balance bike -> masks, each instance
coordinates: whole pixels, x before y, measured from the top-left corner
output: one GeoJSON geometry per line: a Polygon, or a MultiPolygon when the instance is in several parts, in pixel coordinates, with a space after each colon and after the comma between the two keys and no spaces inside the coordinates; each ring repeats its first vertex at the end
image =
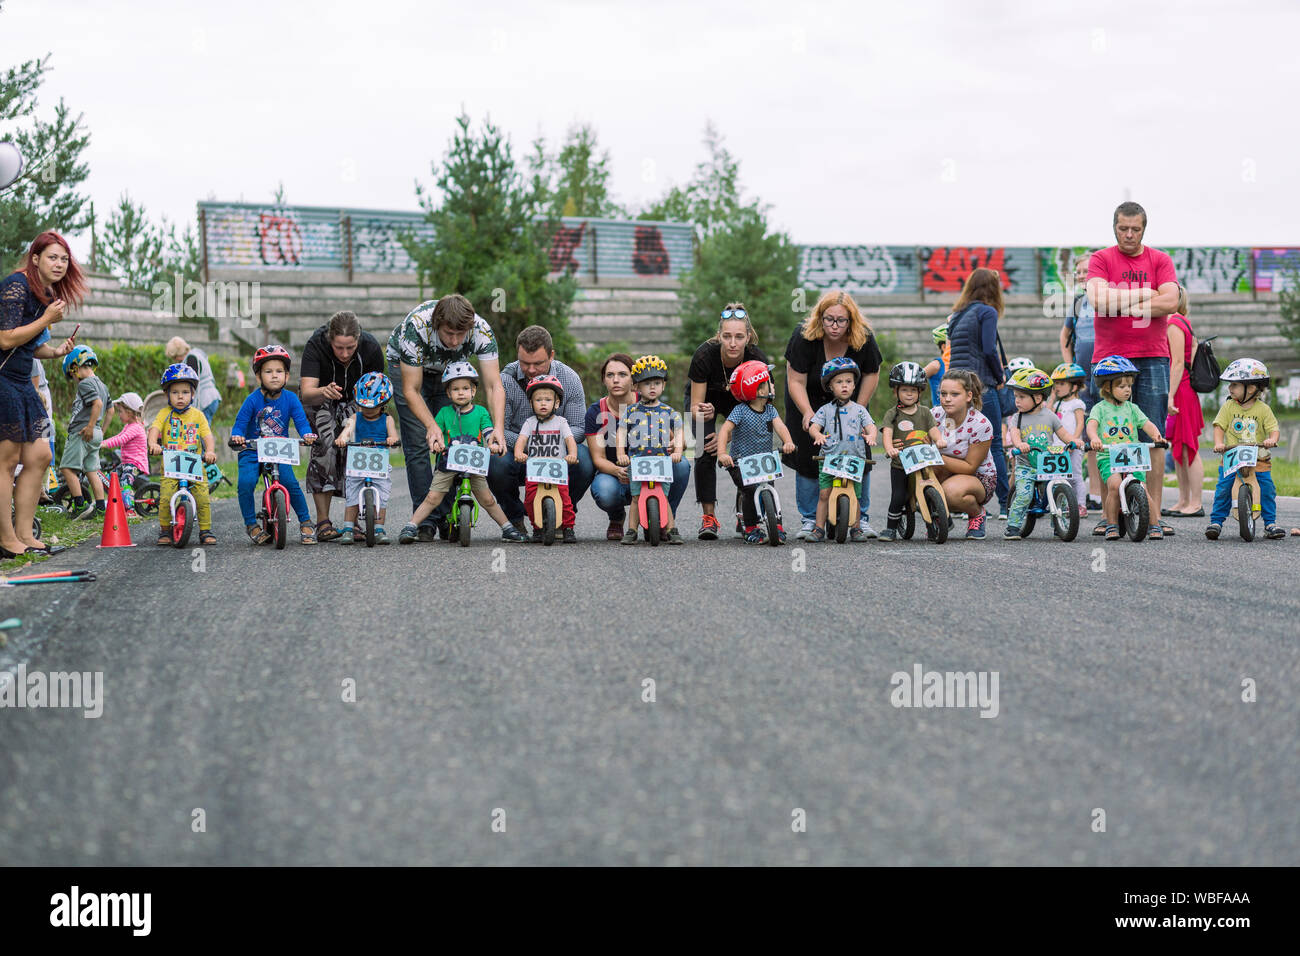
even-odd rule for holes
{"type": "Polygon", "coordinates": [[[1111,473],[1120,473],[1124,475],[1119,490],[1119,510],[1117,514],[1117,527],[1121,536],[1126,535],[1134,542],[1141,542],[1149,532],[1150,516],[1150,503],[1144,483],[1134,476],[1135,471],[1148,472],[1151,466],[1149,447],[1168,448],[1168,442],[1160,441],[1148,445],[1140,442],[1112,444],[1104,447],[1098,454],[1109,453],[1111,473]]]}
{"type": "Polygon", "coordinates": [[[907,432],[901,444],[899,458],[909,481],[909,502],[902,519],[901,534],[904,539],[912,539],[915,529],[915,513],[919,511],[930,541],[940,544],[946,542],[949,530],[949,516],[942,487],[934,475],[934,467],[942,465],[942,456],[925,431],[907,432]]]}
{"type": "Polygon", "coordinates": [[[644,529],[646,538],[652,547],[658,545],[666,536],[662,518],[670,513],[670,507],[663,485],[672,483],[673,473],[673,464],[670,456],[646,456],[630,458],[628,473],[630,481],[637,481],[640,485],[638,500],[638,517],[640,526],[644,529]]]}
{"type": "Polygon", "coordinates": [[[774,482],[783,475],[780,457],[773,451],[743,457],[735,460],[735,466],[739,469],[743,486],[757,485],[755,500],[760,522],[764,526],[766,542],[773,547],[780,546],[781,522],[780,502],[774,482]]]}
{"type": "MultiPolygon", "coordinates": [[[[257,456],[260,476],[264,483],[262,508],[257,515],[264,531],[271,535],[275,550],[283,550],[287,540],[288,490],[278,479],[278,464],[296,466],[299,462],[300,447],[307,445],[306,441],[277,437],[261,437],[256,439],[255,449],[257,456]]],[[[242,451],[247,449],[247,443],[232,438],[229,443],[230,447],[242,451]]]]}
{"type": "MultiPolygon", "coordinates": [[[[1067,451],[1078,447],[1073,441],[1064,446],[1051,446],[1040,454],[1038,467],[1035,474],[1033,496],[1021,530],[1021,538],[1028,538],[1032,532],[1038,516],[1050,514],[1054,534],[1063,541],[1073,541],[1077,536],[1079,525],[1078,501],[1073,489],[1070,457],[1067,451]]],[[[1011,448],[1012,459],[1021,454],[1019,449],[1011,448]]]]}
{"type": "Polygon", "coordinates": [[[850,530],[858,525],[860,517],[860,502],[853,488],[854,482],[865,481],[873,463],[869,457],[865,459],[845,453],[815,456],[814,460],[820,463],[822,472],[832,477],[827,509],[827,524],[824,530],[828,538],[842,544],[848,540],[850,530]]]}
{"type": "Polygon", "coordinates": [[[558,490],[560,485],[568,486],[568,462],[562,458],[529,457],[526,464],[526,480],[539,484],[533,503],[533,526],[543,529],[543,544],[549,546],[554,543],[560,518],[563,513],[563,501],[558,490]]]}
{"type": "Polygon", "coordinates": [[[472,476],[487,477],[490,453],[487,448],[476,443],[457,442],[449,446],[447,452],[447,466],[449,470],[461,474],[461,479],[450,509],[448,519],[450,540],[456,541],[463,547],[468,547],[471,541],[472,529],[479,518],[479,506],[474,496],[471,481],[472,476]]]}
{"type": "Polygon", "coordinates": [[[169,503],[171,518],[171,530],[173,546],[179,549],[186,547],[197,518],[197,504],[189,488],[191,482],[202,482],[204,473],[200,456],[188,451],[163,448],[163,477],[177,480],[178,486],[169,503]]]}
{"type": "Polygon", "coordinates": [[[361,477],[364,482],[360,495],[358,507],[358,525],[364,528],[367,547],[375,547],[375,532],[380,508],[377,489],[373,483],[375,478],[387,478],[389,471],[389,442],[362,441],[347,443],[346,448],[375,449],[370,451],[361,451],[354,455],[349,454],[345,463],[345,477],[361,477]]]}

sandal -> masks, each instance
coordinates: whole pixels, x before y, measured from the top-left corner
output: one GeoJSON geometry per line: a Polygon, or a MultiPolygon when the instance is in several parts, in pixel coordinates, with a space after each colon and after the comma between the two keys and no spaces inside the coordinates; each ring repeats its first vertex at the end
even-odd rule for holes
{"type": "Polygon", "coordinates": [[[210,530],[205,530],[200,532],[199,541],[200,545],[207,546],[214,546],[218,543],[215,534],[210,530]]]}
{"type": "Polygon", "coordinates": [[[333,525],[331,520],[328,518],[316,523],[316,539],[321,542],[327,542],[336,540],[342,536],[342,532],[338,531],[333,525]]]}
{"type": "Polygon", "coordinates": [[[259,525],[248,525],[246,529],[248,536],[254,545],[265,545],[271,541],[271,535],[267,532],[259,525]]]}
{"type": "Polygon", "coordinates": [[[315,527],[311,523],[307,522],[300,525],[300,544],[305,545],[314,545],[318,543],[317,535],[315,527]]]}
{"type": "Polygon", "coordinates": [[[170,529],[160,532],[160,533],[156,541],[156,546],[171,546],[173,543],[170,529]]]}
{"type": "Polygon", "coordinates": [[[1163,540],[1165,535],[1163,529],[1159,524],[1155,524],[1150,529],[1148,533],[1148,538],[1151,540],[1163,540]]]}
{"type": "Polygon", "coordinates": [[[1117,525],[1105,525],[1104,528],[1105,540],[1110,541],[1119,540],[1121,536],[1117,525]]]}
{"type": "Polygon", "coordinates": [[[1108,530],[1115,526],[1107,524],[1105,520],[1103,520],[1094,527],[1092,534],[1095,536],[1099,536],[1107,534],[1108,530]]]}

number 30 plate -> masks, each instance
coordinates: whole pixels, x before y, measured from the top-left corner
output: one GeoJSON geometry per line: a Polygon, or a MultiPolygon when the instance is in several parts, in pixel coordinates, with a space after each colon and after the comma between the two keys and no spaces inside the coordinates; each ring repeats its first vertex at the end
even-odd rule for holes
{"type": "Polygon", "coordinates": [[[735,462],[740,470],[743,484],[747,486],[760,483],[768,483],[779,479],[783,473],[779,457],[773,452],[768,452],[742,457],[735,462]]]}
{"type": "Polygon", "coordinates": [[[447,464],[448,470],[472,475],[487,476],[489,467],[489,454],[488,449],[481,445],[468,443],[454,443],[448,447],[447,458],[447,464]]]}
{"type": "Polygon", "coordinates": [[[568,486],[568,462],[561,458],[530,457],[527,461],[526,468],[526,480],[530,482],[545,483],[568,486]]]}
{"type": "Polygon", "coordinates": [[[629,475],[631,480],[640,482],[649,481],[654,481],[664,484],[671,484],[673,475],[671,458],[667,456],[641,456],[632,458],[630,462],[629,475]]]}
{"type": "Polygon", "coordinates": [[[380,479],[387,478],[389,473],[389,449],[378,447],[350,447],[347,451],[345,476],[348,477],[380,479]]]}

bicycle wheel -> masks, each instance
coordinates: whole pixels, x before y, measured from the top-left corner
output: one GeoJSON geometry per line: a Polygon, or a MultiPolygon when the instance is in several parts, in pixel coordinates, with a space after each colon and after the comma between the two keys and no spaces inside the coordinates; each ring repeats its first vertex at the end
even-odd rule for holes
{"type": "Polygon", "coordinates": [[[1031,509],[1025,513],[1021,530],[1021,538],[1028,538],[1031,534],[1036,524],[1037,516],[1032,509],[1035,503],[1031,503],[1031,509]]]}
{"type": "Polygon", "coordinates": [[[135,499],[135,512],[144,517],[154,517],[158,512],[160,497],[160,485],[156,482],[148,482],[137,491],[135,499]]]}
{"type": "Polygon", "coordinates": [[[1146,537],[1149,527],[1149,503],[1144,485],[1134,479],[1127,487],[1125,492],[1130,512],[1127,523],[1127,534],[1133,542],[1140,542],[1146,537]]]}
{"type": "Polygon", "coordinates": [[[34,516],[33,519],[33,537],[39,540],[41,536],[42,528],[41,522],[39,518],[34,516]]]}
{"type": "Polygon", "coordinates": [[[1063,483],[1059,483],[1052,489],[1052,498],[1057,509],[1061,512],[1060,516],[1053,514],[1052,519],[1053,530],[1056,536],[1062,540],[1067,542],[1075,540],[1079,529],[1079,520],[1078,503],[1072,490],[1063,483]]]}
{"type": "Polygon", "coordinates": [[[280,551],[286,546],[287,502],[284,490],[277,488],[270,492],[268,519],[275,549],[280,551]]]}
{"type": "Polygon", "coordinates": [[[546,496],[542,502],[543,530],[543,544],[549,546],[554,543],[556,534],[556,511],[554,501],[550,496],[546,496]]]}
{"type": "Polygon", "coordinates": [[[646,499],[646,510],[647,526],[645,530],[647,540],[652,547],[659,546],[661,534],[661,522],[658,498],[651,496],[646,499]]]}
{"type": "Polygon", "coordinates": [[[780,517],[777,511],[773,491],[769,488],[764,488],[759,491],[756,502],[766,526],[767,543],[774,547],[780,545],[780,517]]]}
{"type": "Polygon", "coordinates": [[[941,544],[947,541],[949,530],[949,518],[944,497],[938,488],[928,485],[923,488],[926,503],[931,515],[931,520],[927,525],[927,536],[931,542],[941,544]]]}
{"type": "Polygon", "coordinates": [[[186,497],[181,502],[177,510],[172,526],[173,546],[181,550],[187,546],[195,520],[194,504],[186,497]]]}
{"type": "Polygon", "coordinates": [[[461,498],[458,503],[456,524],[457,532],[457,539],[461,547],[468,547],[471,542],[471,531],[473,524],[472,520],[474,503],[473,498],[461,498]]]}
{"type": "Polygon", "coordinates": [[[375,547],[375,529],[377,520],[378,504],[377,490],[372,487],[363,487],[361,497],[361,502],[364,513],[364,526],[366,543],[367,547],[375,547]]]}
{"type": "Polygon", "coordinates": [[[1255,534],[1255,520],[1253,508],[1253,492],[1249,483],[1243,481],[1239,490],[1237,506],[1240,535],[1244,541],[1253,541],[1255,534]]]}
{"type": "Polygon", "coordinates": [[[837,501],[834,531],[834,538],[837,543],[843,543],[847,540],[849,528],[848,528],[851,511],[851,504],[847,496],[840,496],[837,501]]]}
{"type": "Polygon", "coordinates": [[[911,505],[910,501],[901,519],[900,534],[903,539],[910,540],[913,536],[915,531],[916,515],[915,509],[911,505]]]}

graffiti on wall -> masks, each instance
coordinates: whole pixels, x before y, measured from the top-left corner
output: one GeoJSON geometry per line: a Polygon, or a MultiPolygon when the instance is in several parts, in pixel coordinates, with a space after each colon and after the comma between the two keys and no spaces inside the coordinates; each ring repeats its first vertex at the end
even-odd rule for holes
{"type": "Polygon", "coordinates": [[[587,223],[583,222],[575,227],[560,226],[552,236],[549,251],[550,272],[555,273],[566,271],[575,271],[581,267],[574,253],[581,245],[585,232],[587,223]]]}
{"type": "Polygon", "coordinates": [[[1254,283],[1256,291],[1265,292],[1278,292],[1295,288],[1297,283],[1295,273],[1300,275],[1300,248],[1257,248],[1252,250],[1254,262],[1254,283]]]}
{"type": "Polygon", "coordinates": [[[363,272],[414,272],[416,267],[403,242],[403,237],[424,231],[423,239],[431,238],[431,230],[417,230],[402,224],[376,219],[351,219],[353,269],[363,272]]]}
{"type": "Polygon", "coordinates": [[[641,275],[667,275],[669,271],[669,256],[659,229],[654,226],[637,226],[635,230],[633,258],[632,262],[634,271],[641,275]]]}
{"type": "Polygon", "coordinates": [[[1005,292],[1011,291],[1017,269],[1007,261],[1006,248],[975,247],[922,248],[921,255],[924,262],[923,284],[926,291],[955,293],[960,291],[967,277],[976,268],[988,268],[999,271],[1001,285],[1005,292]]]}
{"type": "Polygon", "coordinates": [[[884,293],[897,291],[899,284],[899,269],[892,253],[885,246],[806,246],[802,249],[800,273],[800,283],[810,287],[820,289],[838,288],[853,292],[873,292],[884,293]]]}
{"type": "Polygon", "coordinates": [[[1251,282],[1252,262],[1251,250],[1244,248],[1226,248],[1199,247],[1195,248],[1170,248],[1165,250],[1171,257],[1180,283],[1191,293],[1216,293],[1251,292],[1251,282]]]}
{"type": "Polygon", "coordinates": [[[1074,284],[1073,279],[1075,265],[1079,258],[1090,251],[1088,247],[1078,246],[1074,247],[1047,247],[1040,249],[1042,269],[1043,294],[1051,294],[1062,289],[1072,288],[1074,284]]]}

